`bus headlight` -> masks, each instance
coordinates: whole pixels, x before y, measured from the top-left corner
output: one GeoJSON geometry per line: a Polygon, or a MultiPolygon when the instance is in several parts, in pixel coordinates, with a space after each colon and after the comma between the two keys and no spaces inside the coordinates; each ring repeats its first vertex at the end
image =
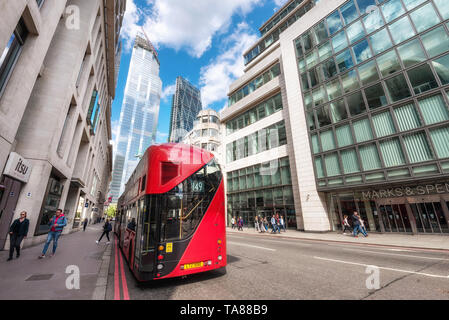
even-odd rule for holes
{"type": "Polygon", "coordinates": [[[157,267],[158,270],[162,270],[164,267],[164,265],[162,264],[158,264],[157,267]]]}
{"type": "Polygon", "coordinates": [[[218,260],[221,261],[222,260],[222,256],[220,256],[222,255],[218,256],[218,260]]]}

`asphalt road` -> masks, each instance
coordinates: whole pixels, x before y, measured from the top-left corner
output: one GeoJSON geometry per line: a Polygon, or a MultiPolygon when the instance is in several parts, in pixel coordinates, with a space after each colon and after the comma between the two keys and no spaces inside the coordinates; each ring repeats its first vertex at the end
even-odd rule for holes
{"type": "MultiPolygon", "coordinates": [[[[210,300],[281,300],[324,299],[328,300],[399,299],[442,299],[449,300],[449,253],[429,250],[409,249],[397,249],[350,244],[342,244],[293,239],[272,238],[265,235],[243,235],[227,234],[228,260],[227,273],[223,275],[215,271],[191,276],[184,279],[179,278],[155,281],[147,284],[139,284],[130,272],[125,261],[123,277],[127,281],[120,281],[121,292],[120,299],[155,300],[210,300]]],[[[122,277],[114,273],[115,266],[112,258],[106,299],[114,299],[114,276],[122,277]]]]}

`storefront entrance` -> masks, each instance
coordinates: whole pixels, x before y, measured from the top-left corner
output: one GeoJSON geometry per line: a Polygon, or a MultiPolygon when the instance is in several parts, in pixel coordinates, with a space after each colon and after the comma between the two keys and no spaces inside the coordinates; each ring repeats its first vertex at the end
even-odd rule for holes
{"type": "Polygon", "coordinates": [[[330,219],[333,225],[333,230],[341,230],[341,222],[346,214],[349,218],[356,210],[364,221],[368,231],[376,231],[388,233],[411,233],[416,234],[420,233],[433,234],[449,234],[449,194],[429,195],[406,197],[397,197],[370,199],[365,197],[366,193],[359,192],[332,194],[328,197],[330,212],[330,219]]]}

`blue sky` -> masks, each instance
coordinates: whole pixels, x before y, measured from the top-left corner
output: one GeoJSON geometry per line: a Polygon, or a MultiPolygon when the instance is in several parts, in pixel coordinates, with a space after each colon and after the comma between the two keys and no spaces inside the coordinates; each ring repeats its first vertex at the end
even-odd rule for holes
{"type": "Polygon", "coordinates": [[[226,105],[229,85],[243,73],[243,52],[256,42],[260,34],[258,29],[286,0],[194,0],[190,1],[180,0],[127,0],[127,8],[121,33],[121,37],[124,45],[115,99],[112,106],[112,118],[113,140],[117,129],[131,55],[132,44],[136,33],[143,27],[159,53],[160,65],[160,76],[163,86],[158,125],[157,142],[166,142],[168,135],[171,103],[176,77],[181,76],[187,79],[202,91],[203,108],[211,108],[218,111],[226,105]]]}

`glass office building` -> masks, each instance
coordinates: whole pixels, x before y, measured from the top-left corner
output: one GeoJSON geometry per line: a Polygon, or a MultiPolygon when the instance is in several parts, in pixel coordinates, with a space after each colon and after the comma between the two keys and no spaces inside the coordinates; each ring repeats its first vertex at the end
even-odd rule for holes
{"type": "Polygon", "coordinates": [[[202,109],[201,94],[200,90],[182,77],[178,77],[176,81],[176,90],[172,100],[172,107],[170,119],[169,142],[181,142],[187,133],[193,130],[194,122],[198,114],[202,109]]]}
{"type": "Polygon", "coordinates": [[[384,232],[449,233],[449,6],[447,0],[349,0],[294,39],[298,71],[317,188],[319,192],[325,193],[329,217],[333,229],[341,228],[342,215],[350,215],[356,209],[367,222],[368,230],[384,232]]]}
{"type": "Polygon", "coordinates": [[[123,191],[125,185],[140,159],[140,157],[150,145],[155,143],[162,87],[162,83],[159,77],[159,72],[160,64],[156,51],[149,40],[144,35],[140,34],[135,39],[125,91],[123,103],[120,115],[119,128],[115,143],[116,147],[114,159],[114,165],[110,193],[113,198],[111,202],[116,203],[120,195],[123,191]]]}

